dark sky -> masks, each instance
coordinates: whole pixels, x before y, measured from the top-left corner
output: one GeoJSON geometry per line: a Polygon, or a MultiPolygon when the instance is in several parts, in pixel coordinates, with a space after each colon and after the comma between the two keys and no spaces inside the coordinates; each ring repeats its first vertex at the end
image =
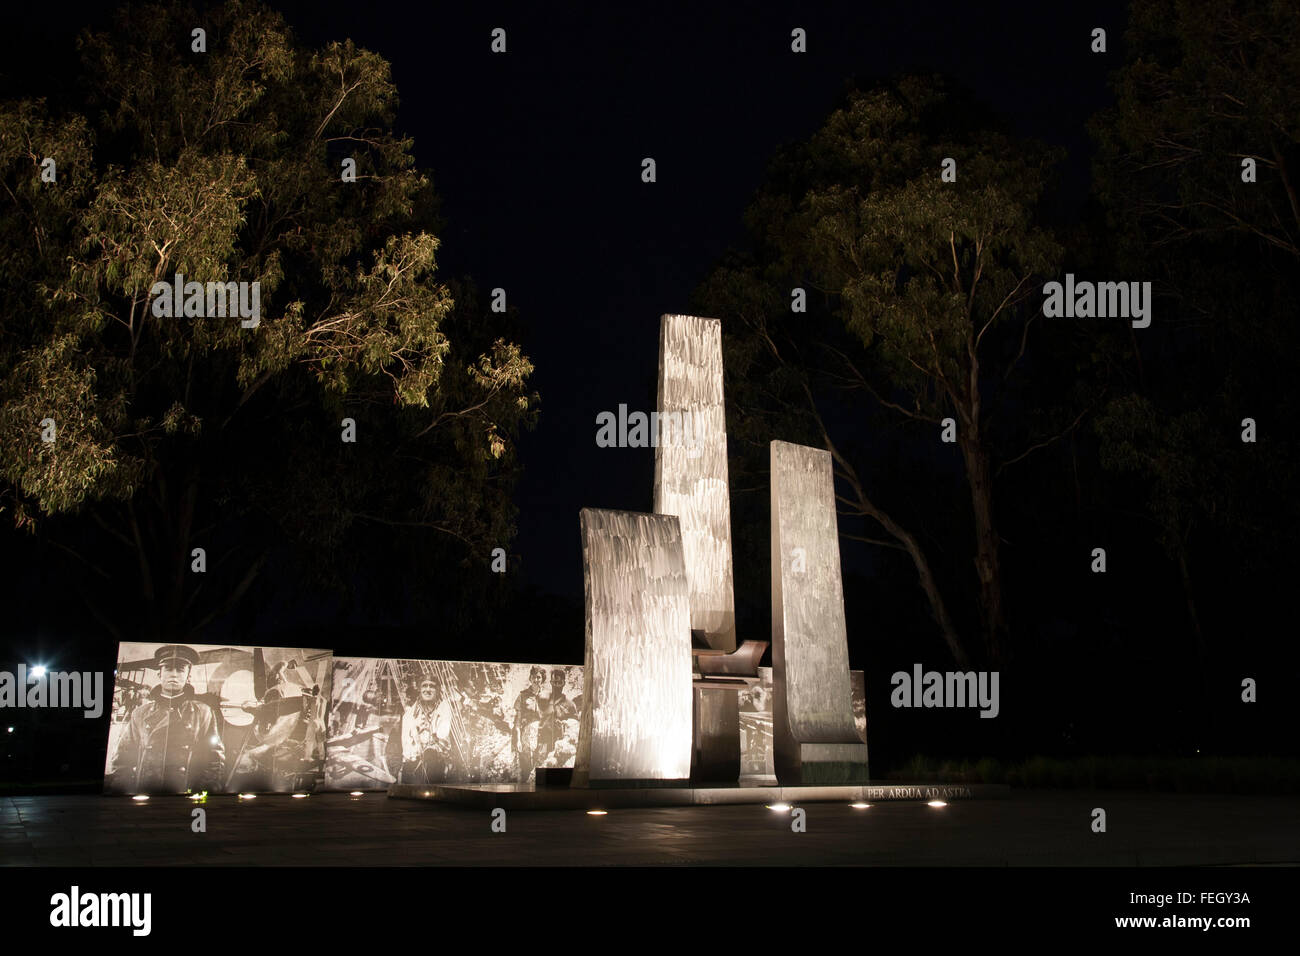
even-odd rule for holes
{"type": "MultiPolygon", "coordinates": [[[[1105,75],[1119,63],[1125,5],[1113,2],[1071,12],[1053,4],[844,4],[838,8],[803,4],[725,4],[706,12],[696,4],[604,4],[584,11],[553,5],[342,3],[307,0],[277,5],[304,46],[348,38],[390,60],[401,97],[399,127],[414,138],[417,162],[431,173],[447,219],[441,262],[450,273],[471,275],[484,291],[502,286],[525,322],[524,348],[537,367],[533,384],[542,397],[540,427],[523,437],[517,572],[540,589],[582,600],[577,511],[585,506],[649,511],[652,503],[653,451],[595,447],[595,415],[620,404],[648,410],[654,404],[659,315],[689,309],[689,296],[727,247],[743,242],[742,214],[777,146],[807,137],[820,126],[854,77],[864,80],[912,70],[946,73],[971,89],[1017,131],[1067,148],[1066,181],[1082,196],[1088,162],[1087,117],[1109,101],[1105,75]],[[1109,30],[1110,53],[1096,56],[1088,48],[1095,25],[1109,30]],[[508,53],[490,53],[490,30],[507,29],[508,53]],[[807,30],[808,53],[790,52],[792,28],[807,30]],[[642,158],[656,159],[658,182],[641,183],[642,158]]],[[[72,82],[75,32],[84,24],[106,25],[111,4],[74,2],[58,8],[24,4],[12,11],[1,63],[4,96],[29,95],[72,82]]]]}
{"type": "Polygon", "coordinates": [[[654,408],[659,315],[688,309],[688,297],[728,246],[743,242],[742,213],[778,145],[808,137],[821,125],[850,81],[912,70],[947,73],[962,82],[1020,131],[1063,146],[1071,153],[1067,175],[1081,190],[1087,166],[1086,118],[1108,101],[1105,73],[1116,65],[1125,7],[1117,3],[1095,5],[1092,12],[1063,12],[1054,4],[1027,4],[1023,10],[984,4],[726,5],[704,12],[695,5],[609,4],[578,12],[551,5],[422,4],[408,8],[307,2],[277,4],[297,34],[311,45],[346,36],[388,58],[401,96],[400,125],[414,137],[417,160],[431,171],[449,222],[442,259],[451,271],[471,273],[484,289],[501,286],[526,323],[525,348],[537,367],[534,383],[543,398],[540,425],[523,440],[518,550],[522,571],[546,591],[582,594],[577,513],[582,506],[652,510],[653,451],[595,447],[595,416],[607,408],[654,408]],[[1103,57],[1088,51],[1092,27],[1107,27],[1111,51],[1103,57]],[[506,28],[509,51],[499,56],[489,52],[490,30],[506,28]],[[789,34],[796,25],[808,31],[808,53],[792,54],[789,34]],[[658,182],[641,183],[640,161],[656,159],[658,182]]]}

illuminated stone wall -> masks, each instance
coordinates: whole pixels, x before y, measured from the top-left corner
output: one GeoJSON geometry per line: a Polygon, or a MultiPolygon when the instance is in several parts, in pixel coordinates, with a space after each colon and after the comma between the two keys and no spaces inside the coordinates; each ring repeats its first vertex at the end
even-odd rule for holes
{"type": "Polygon", "coordinates": [[[783,784],[858,783],[866,781],[867,767],[866,745],[859,739],[854,723],[831,457],[825,450],[776,441],[770,445],[774,755],[777,775],[783,784]]]}
{"type": "Polygon", "coordinates": [[[692,704],[689,597],[678,519],[674,516],[585,509],[580,514],[583,555],[586,625],[583,708],[573,785],[596,786],[621,782],[649,784],[685,781],[691,772],[692,704]]]}
{"type": "Polygon", "coordinates": [[[690,593],[691,628],[704,631],[711,647],[730,652],[736,647],[727,451],[720,321],[685,315],[663,315],[661,321],[657,411],[661,425],[655,460],[654,513],[678,515],[690,593]],[[681,420],[690,424],[686,441],[677,440],[662,423],[681,420]]]}
{"type": "MultiPolygon", "coordinates": [[[[701,632],[710,647],[730,653],[736,645],[726,429],[720,321],[686,315],[661,316],[657,412],[660,424],[655,458],[654,512],[679,516],[690,597],[691,628],[701,632]]],[[[694,733],[692,777],[698,781],[734,783],[740,774],[739,729],[736,695],[731,689],[694,689],[694,733]]]]}

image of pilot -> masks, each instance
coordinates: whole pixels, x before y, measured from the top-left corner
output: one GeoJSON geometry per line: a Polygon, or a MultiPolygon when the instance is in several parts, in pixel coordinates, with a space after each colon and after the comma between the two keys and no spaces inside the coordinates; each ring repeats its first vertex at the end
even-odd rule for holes
{"type": "Polygon", "coordinates": [[[153,667],[159,671],[160,683],[150,691],[147,699],[133,710],[122,731],[110,769],[110,789],[132,793],[204,791],[220,790],[225,763],[224,747],[220,737],[220,723],[211,706],[197,697],[189,680],[192,667],[200,661],[197,651],[183,645],[164,645],[155,652],[153,667]]]}

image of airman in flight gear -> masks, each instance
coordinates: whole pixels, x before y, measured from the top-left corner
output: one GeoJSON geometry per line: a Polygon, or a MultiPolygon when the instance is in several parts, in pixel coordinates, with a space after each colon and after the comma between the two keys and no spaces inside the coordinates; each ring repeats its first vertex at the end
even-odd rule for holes
{"type": "Polygon", "coordinates": [[[192,668],[201,660],[197,651],[183,645],[166,645],[155,651],[153,667],[159,671],[161,681],[149,694],[148,699],[133,710],[120,737],[111,767],[111,789],[134,793],[203,791],[220,789],[225,765],[225,752],[220,736],[220,723],[211,706],[198,698],[189,680],[192,668]]]}
{"type": "Polygon", "coordinates": [[[433,676],[427,675],[420,680],[418,698],[403,714],[401,732],[404,782],[423,783],[447,782],[451,764],[451,734],[452,712],[450,702],[439,697],[439,684],[433,676]]]}

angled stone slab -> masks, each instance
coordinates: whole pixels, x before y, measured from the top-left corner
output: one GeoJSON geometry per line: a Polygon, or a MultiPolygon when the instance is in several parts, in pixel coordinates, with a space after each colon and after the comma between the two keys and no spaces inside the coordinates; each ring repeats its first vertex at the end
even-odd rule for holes
{"type": "Polygon", "coordinates": [[[860,783],[867,780],[867,746],[857,734],[852,700],[831,455],[824,450],[774,440],[770,445],[773,678],[773,746],[777,777],[783,785],[860,783]]]}
{"type": "Polygon", "coordinates": [[[678,517],[593,509],[580,512],[584,570],[586,629],[583,705],[572,786],[679,786],[689,778],[691,762],[692,700],[689,596],[678,517]]]}
{"type": "MultiPolygon", "coordinates": [[[[658,430],[655,465],[654,512],[679,515],[690,594],[691,627],[713,650],[730,653],[736,649],[728,470],[720,320],[666,313],[661,319],[657,410],[658,430]]],[[[696,688],[694,705],[695,715],[693,779],[735,782],[740,772],[739,727],[736,693],[730,689],[696,688]]]]}

